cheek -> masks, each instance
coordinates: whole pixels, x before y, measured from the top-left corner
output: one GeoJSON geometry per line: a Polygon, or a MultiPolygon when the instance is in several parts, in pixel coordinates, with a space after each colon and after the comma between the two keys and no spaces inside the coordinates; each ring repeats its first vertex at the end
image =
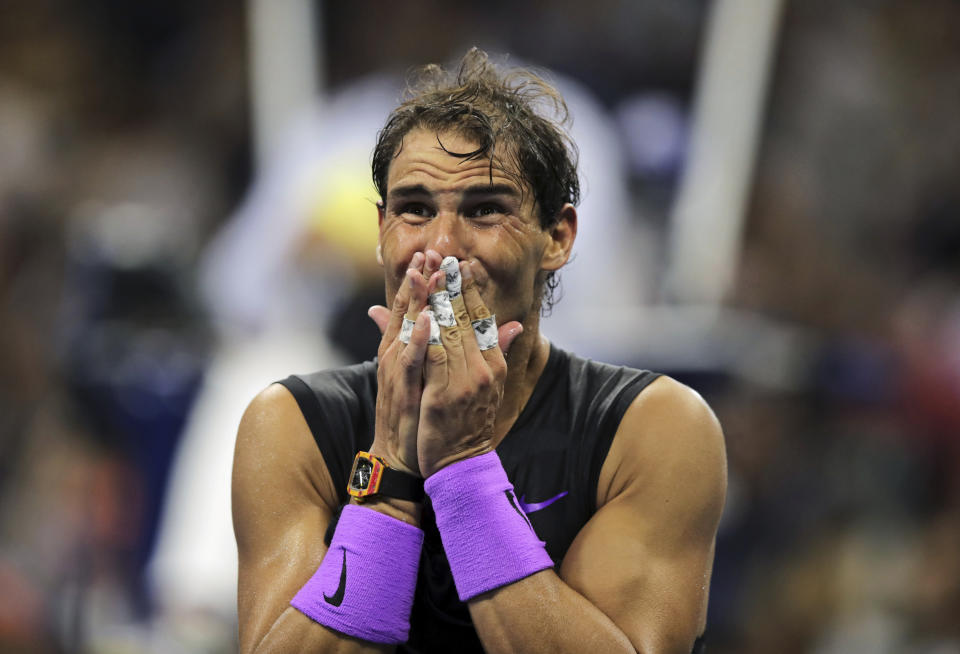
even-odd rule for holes
{"type": "Polygon", "coordinates": [[[486,273],[494,283],[491,289],[493,297],[488,298],[503,309],[509,309],[511,314],[525,312],[534,300],[534,288],[544,247],[540,240],[523,230],[511,229],[503,229],[498,237],[488,241],[487,258],[483,263],[486,273]]]}
{"type": "Polygon", "coordinates": [[[396,222],[384,225],[380,234],[381,254],[383,258],[385,269],[388,275],[402,278],[414,253],[424,249],[423,245],[422,230],[417,230],[408,225],[396,222]]]}

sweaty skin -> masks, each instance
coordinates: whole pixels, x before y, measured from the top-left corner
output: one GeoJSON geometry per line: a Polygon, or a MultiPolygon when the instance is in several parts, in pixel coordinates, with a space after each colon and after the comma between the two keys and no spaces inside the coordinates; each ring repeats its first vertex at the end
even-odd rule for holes
{"type": "MultiPolygon", "coordinates": [[[[555,227],[541,229],[530,190],[494,166],[492,181],[488,160],[465,161],[443,151],[469,152],[477,146],[458,134],[413,130],[389,168],[386,203],[379,208],[380,244],[388,305],[369,311],[383,333],[380,351],[374,449],[394,465],[425,476],[456,461],[491,450],[506,435],[529,396],[546,363],[550,344],[539,334],[538,294],[543,276],[566,263],[576,235],[577,217],[572,205],[562,208],[555,227]],[[423,313],[429,293],[438,286],[442,257],[459,258],[463,282],[462,305],[453,302],[457,325],[440,329],[443,346],[427,345],[429,323],[423,313]],[[500,347],[481,353],[469,322],[492,312],[499,320],[500,347]],[[408,345],[398,338],[404,315],[417,316],[408,345]]],[[[661,376],[634,400],[621,422],[600,473],[596,513],[577,536],[556,573],[550,568],[469,601],[472,620],[487,652],[630,652],[687,654],[704,625],[715,534],[725,495],[726,468],[722,433],[710,409],[695,392],[673,380],[661,376]]],[[[326,551],[322,538],[338,499],[327,469],[294,399],[283,387],[271,386],[254,399],[240,424],[234,468],[234,519],[240,557],[240,641],[242,652],[385,652],[394,649],[349,638],[316,623],[288,606],[289,600],[314,572],[326,551]]],[[[419,523],[419,504],[386,499],[366,505],[415,525],[419,523]]]]}

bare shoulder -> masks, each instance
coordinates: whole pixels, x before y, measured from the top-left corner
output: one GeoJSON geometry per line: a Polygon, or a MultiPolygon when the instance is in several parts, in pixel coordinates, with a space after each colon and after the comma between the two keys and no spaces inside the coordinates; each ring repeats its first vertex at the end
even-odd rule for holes
{"type": "Polygon", "coordinates": [[[337,495],[320,453],[297,403],[289,391],[280,384],[272,384],[256,395],[246,409],[239,426],[234,456],[233,485],[234,520],[239,546],[243,546],[242,537],[248,531],[256,531],[253,522],[266,511],[281,521],[286,510],[297,511],[302,503],[336,507],[337,495]]]}
{"type": "Polygon", "coordinates": [[[336,495],[321,454],[295,399],[284,386],[275,383],[259,393],[249,404],[239,426],[235,450],[232,484],[233,519],[239,557],[238,600],[240,651],[253,651],[280,619],[299,629],[301,644],[314,647],[316,643],[304,639],[317,637],[319,633],[308,619],[289,607],[289,600],[317,568],[326,550],[323,537],[336,502],[336,495]]]}
{"type": "Polygon", "coordinates": [[[561,576],[568,584],[593,602],[623,630],[638,651],[689,652],[696,636],[704,631],[715,536],[723,506],[726,487],[726,463],[722,431],[711,409],[695,391],[669,377],[657,378],[633,400],[622,419],[601,470],[598,488],[598,510],[575,538],[561,566],[561,576]]]}
{"type": "Polygon", "coordinates": [[[714,413],[704,399],[693,389],[667,376],[662,376],[653,382],[633,400],[622,419],[601,473],[598,494],[599,505],[624,496],[643,496],[645,508],[649,512],[651,500],[671,513],[677,510],[690,510],[698,513],[710,532],[714,530],[723,506],[726,489],[726,456],[722,429],[714,413]]]}

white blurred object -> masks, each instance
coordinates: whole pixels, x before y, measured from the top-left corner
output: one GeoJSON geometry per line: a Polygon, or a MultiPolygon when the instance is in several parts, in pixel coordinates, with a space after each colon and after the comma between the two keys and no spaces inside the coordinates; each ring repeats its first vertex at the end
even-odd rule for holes
{"type": "Polygon", "coordinates": [[[706,39],[697,84],[689,155],[671,220],[667,293],[679,302],[720,304],[732,287],[739,261],[744,210],[751,183],[756,149],[783,0],[716,0],[709,14],[706,39]]]}
{"type": "Polygon", "coordinates": [[[317,23],[321,14],[313,10],[314,0],[248,0],[248,24],[250,56],[250,80],[254,145],[259,168],[273,156],[277,154],[288,125],[302,110],[311,105],[323,85],[319,76],[324,68],[319,60],[321,49],[316,45],[317,23]]]}
{"type": "Polygon", "coordinates": [[[237,551],[231,520],[231,475],[234,444],[238,425],[248,402],[272,381],[280,380],[295,372],[305,373],[343,363],[312,330],[270,330],[256,337],[223,341],[216,352],[185,428],[180,448],[175,459],[156,549],[148,570],[151,587],[161,610],[167,617],[210,611],[230,622],[236,610],[237,578],[237,551]]]}

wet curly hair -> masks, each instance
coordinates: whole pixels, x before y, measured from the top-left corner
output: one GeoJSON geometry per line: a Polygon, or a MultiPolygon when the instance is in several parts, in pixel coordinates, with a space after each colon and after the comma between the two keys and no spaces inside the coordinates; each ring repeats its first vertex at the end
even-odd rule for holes
{"type": "MultiPolygon", "coordinates": [[[[473,47],[461,60],[455,71],[433,63],[421,68],[409,80],[403,101],[391,114],[378,135],[372,159],[373,182],[382,202],[386,202],[389,166],[401,149],[404,136],[415,128],[426,128],[440,132],[454,130],[479,144],[475,151],[449,154],[465,159],[489,158],[491,179],[495,167],[512,176],[521,188],[532,191],[541,228],[548,229],[557,223],[560,211],[566,203],[579,204],[580,186],[577,170],[577,149],[565,130],[570,121],[566,104],[556,89],[535,72],[527,69],[505,70],[490,62],[487,53],[473,47]]],[[[538,279],[542,286],[541,309],[546,315],[558,299],[559,277],[552,271],[538,279]]]]}

